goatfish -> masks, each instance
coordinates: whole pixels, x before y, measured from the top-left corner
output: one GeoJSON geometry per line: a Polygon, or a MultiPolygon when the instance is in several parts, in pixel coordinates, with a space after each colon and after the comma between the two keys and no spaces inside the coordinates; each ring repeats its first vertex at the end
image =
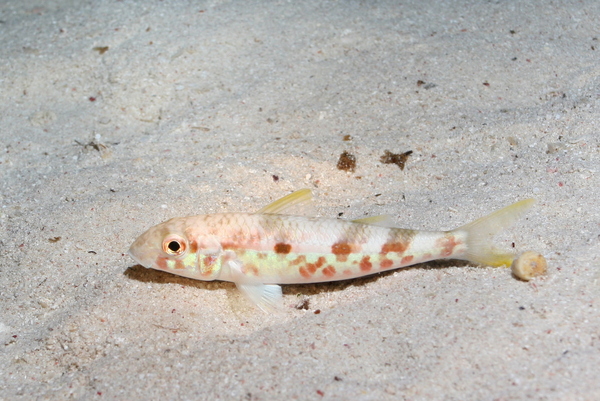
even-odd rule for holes
{"type": "Polygon", "coordinates": [[[208,281],[219,280],[233,282],[244,296],[265,312],[279,308],[283,299],[280,284],[314,283],[350,279],[439,259],[454,259],[465,260],[477,265],[496,266],[510,266],[514,257],[513,253],[496,250],[492,244],[492,236],[511,225],[533,205],[534,199],[522,200],[475,221],[450,231],[422,231],[395,227],[389,215],[350,220],[293,215],[291,210],[312,200],[310,189],[301,189],[273,202],[254,213],[223,213],[174,218],[150,228],[136,239],[128,251],[137,263],[146,267],[194,279],[208,281]]]}

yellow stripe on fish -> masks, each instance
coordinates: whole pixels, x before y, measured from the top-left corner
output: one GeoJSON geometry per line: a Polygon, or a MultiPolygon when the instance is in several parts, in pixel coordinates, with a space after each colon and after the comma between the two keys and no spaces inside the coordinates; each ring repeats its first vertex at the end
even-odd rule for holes
{"type": "Polygon", "coordinates": [[[462,259],[478,264],[494,266],[510,265],[514,254],[495,251],[491,245],[492,236],[512,224],[534,203],[534,199],[523,200],[452,231],[420,231],[393,227],[388,216],[378,216],[356,220],[330,219],[288,215],[292,207],[308,202],[313,198],[310,190],[302,189],[280,199],[254,213],[226,213],[174,218],[151,228],[135,240],[128,252],[138,263],[144,266],[199,280],[221,280],[234,282],[244,295],[264,311],[275,309],[281,302],[281,289],[278,284],[310,283],[350,279],[437,259],[462,259]]]}

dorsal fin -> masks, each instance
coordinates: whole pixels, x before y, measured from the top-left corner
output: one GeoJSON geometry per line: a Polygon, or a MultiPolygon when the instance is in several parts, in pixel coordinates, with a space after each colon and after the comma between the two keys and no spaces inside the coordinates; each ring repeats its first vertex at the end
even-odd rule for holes
{"type": "Polygon", "coordinates": [[[351,220],[352,222],[370,225],[384,227],[391,228],[396,226],[391,215],[379,215],[378,216],[374,216],[358,219],[351,220]]]}
{"type": "Polygon", "coordinates": [[[301,208],[312,202],[312,193],[310,189],[306,188],[296,191],[273,202],[265,206],[256,212],[259,214],[298,214],[293,212],[290,210],[299,207],[301,208]]]}

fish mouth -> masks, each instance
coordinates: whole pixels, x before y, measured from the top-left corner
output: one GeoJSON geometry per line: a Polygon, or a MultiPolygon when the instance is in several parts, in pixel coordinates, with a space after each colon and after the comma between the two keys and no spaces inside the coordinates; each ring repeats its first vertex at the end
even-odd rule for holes
{"type": "Polygon", "coordinates": [[[127,252],[132,259],[139,265],[144,266],[142,267],[148,268],[148,267],[141,259],[136,253],[133,246],[129,248],[129,249],[127,252]]]}

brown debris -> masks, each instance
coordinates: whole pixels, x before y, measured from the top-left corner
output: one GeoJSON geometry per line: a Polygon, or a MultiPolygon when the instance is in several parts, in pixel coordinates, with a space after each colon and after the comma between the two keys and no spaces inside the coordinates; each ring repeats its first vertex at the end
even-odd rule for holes
{"type": "Polygon", "coordinates": [[[396,164],[403,171],[408,158],[413,152],[412,150],[399,154],[393,153],[386,149],[384,155],[380,159],[381,163],[388,164],[396,164]]]}
{"type": "Polygon", "coordinates": [[[346,151],[344,151],[340,156],[338,161],[337,164],[337,168],[340,170],[348,171],[350,172],[354,172],[356,168],[356,157],[346,151]]]}
{"type": "Polygon", "coordinates": [[[422,87],[427,90],[433,88],[437,86],[437,84],[433,83],[426,83],[426,82],[422,80],[418,80],[417,83],[417,87],[422,87]]]}
{"type": "Polygon", "coordinates": [[[299,301],[295,306],[296,309],[301,310],[308,310],[310,305],[310,301],[309,298],[304,298],[300,300],[299,301]]]}
{"type": "Polygon", "coordinates": [[[101,157],[105,159],[109,158],[112,154],[111,150],[109,149],[107,145],[100,143],[98,139],[94,139],[87,143],[79,142],[78,140],[74,140],[76,144],[82,147],[84,151],[88,151],[92,149],[100,153],[101,157]]]}
{"type": "Polygon", "coordinates": [[[93,48],[94,51],[98,51],[99,54],[102,55],[107,51],[109,50],[109,46],[97,46],[93,48]]]}

